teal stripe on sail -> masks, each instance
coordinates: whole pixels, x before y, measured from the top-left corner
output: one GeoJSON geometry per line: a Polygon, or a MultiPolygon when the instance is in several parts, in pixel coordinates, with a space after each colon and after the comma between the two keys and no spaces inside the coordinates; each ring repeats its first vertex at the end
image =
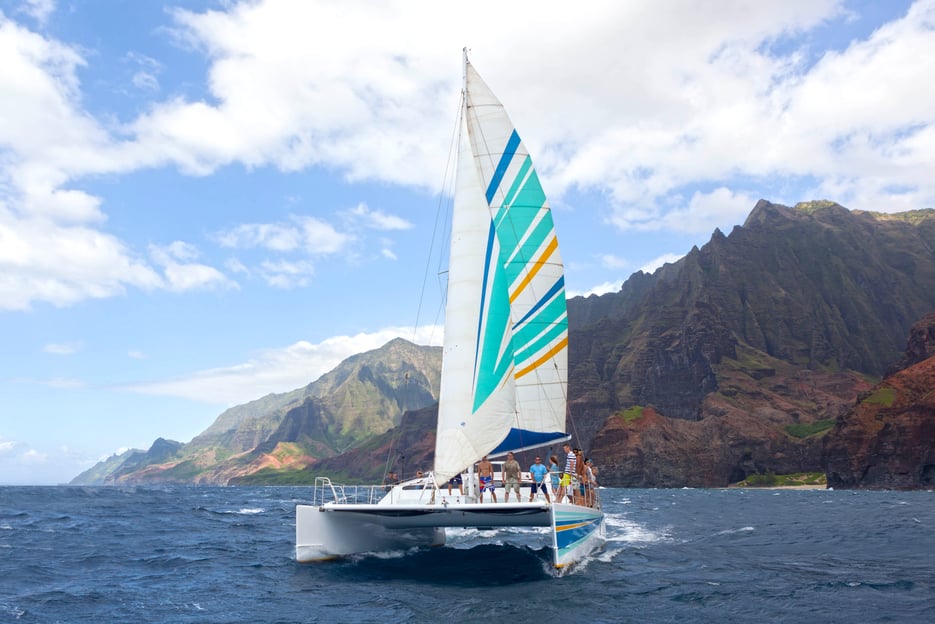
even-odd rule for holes
{"type": "MultiPolygon", "coordinates": [[[[532,169],[532,161],[531,157],[527,155],[524,161],[516,175],[512,183],[510,188],[506,194],[502,205],[507,206],[514,205],[516,196],[525,184],[528,172],[532,169]]],[[[540,185],[540,191],[542,194],[544,203],[545,197],[540,185]]],[[[535,174],[535,170],[531,173],[535,174]]]]}
{"type": "MultiPolygon", "coordinates": [[[[521,275],[531,262],[540,261],[536,254],[543,246],[547,239],[554,235],[554,228],[549,213],[540,220],[522,243],[520,251],[505,267],[509,281],[512,285],[520,274],[521,275]]],[[[512,241],[514,250],[520,241],[512,241]]]]}
{"type": "Polygon", "coordinates": [[[536,315],[527,322],[514,330],[514,343],[516,347],[517,364],[527,357],[522,354],[531,348],[535,351],[541,348],[543,344],[559,338],[567,333],[567,317],[564,296],[555,298],[536,315]]]}
{"type": "Polygon", "coordinates": [[[503,230],[505,223],[509,222],[512,229],[513,239],[509,240],[501,236],[505,248],[510,249],[515,248],[518,237],[526,232],[546,202],[546,197],[534,169],[528,177],[522,173],[531,166],[531,161],[528,157],[523,166],[504,202],[500,207],[497,214],[494,218],[499,232],[503,230]]]}
{"type": "Polygon", "coordinates": [[[523,344],[522,348],[517,349],[515,356],[517,367],[521,367],[524,362],[532,358],[547,347],[557,343],[567,336],[567,316],[559,321],[552,324],[536,323],[528,325],[517,335],[516,344],[523,344]],[[548,331],[542,331],[547,327],[548,331]]]}
{"type": "Polygon", "coordinates": [[[494,239],[495,233],[492,222],[488,240],[481,309],[475,357],[475,384],[472,410],[476,411],[503,382],[511,370],[513,359],[512,344],[505,352],[501,351],[504,335],[510,331],[510,305],[505,274],[501,267],[502,263],[494,239]]]}

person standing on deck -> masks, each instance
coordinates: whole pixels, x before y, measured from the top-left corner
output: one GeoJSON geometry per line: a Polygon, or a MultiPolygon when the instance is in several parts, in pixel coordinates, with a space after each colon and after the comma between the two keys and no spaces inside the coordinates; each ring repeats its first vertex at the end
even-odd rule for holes
{"type": "Polygon", "coordinates": [[[516,501],[521,502],[520,490],[521,474],[521,469],[519,463],[515,460],[513,452],[507,453],[507,459],[502,466],[504,486],[506,491],[505,498],[505,503],[509,503],[510,494],[511,490],[515,491],[516,501]]]}
{"type": "Polygon", "coordinates": [[[585,485],[587,479],[585,461],[582,449],[576,448],[574,452],[576,456],[575,473],[577,484],[574,490],[575,504],[584,505],[585,485]]]}
{"type": "Polygon", "coordinates": [[[551,482],[551,488],[553,496],[555,496],[557,502],[561,502],[561,495],[559,491],[560,487],[561,471],[558,462],[557,456],[551,454],[550,459],[550,464],[548,469],[551,482]]]}
{"type": "Polygon", "coordinates": [[[484,491],[490,491],[494,504],[497,502],[493,480],[494,472],[492,465],[485,454],[478,466],[477,473],[480,481],[479,496],[479,502],[483,504],[484,491]]]}
{"type": "Polygon", "coordinates": [[[548,468],[542,463],[541,458],[537,456],[529,469],[532,479],[532,483],[530,489],[530,493],[529,502],[532,502],[538,491],[543,492],[547,503],[551,503],[546,480],[548,473],[548,468]]]}
{"type": "Polygon", "coordinates": [[[596,473],[590,458],[586,458],[585,461],[586,479],[584,483],[585,504],[591,507],[595,507],[596,500],[595,495],[595,491],[597,487],[596,473]]]}
{"type": "Polygon", "coordinates": [[[560,493],[557,499],[560,502],[563,496],[568,495],[569,502],[573,502],[572,479],[575,474],[576,464],[576,456],[570,444],[566,442],[563,446],[566,456],[565,466],[563,472],[560,483],[560,493]]]}

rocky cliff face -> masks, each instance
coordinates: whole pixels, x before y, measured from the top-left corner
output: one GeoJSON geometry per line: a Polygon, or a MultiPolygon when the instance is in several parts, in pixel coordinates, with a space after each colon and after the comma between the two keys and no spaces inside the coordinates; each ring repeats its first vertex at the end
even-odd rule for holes
{"type": "Polygon", "coordinates": [[[935,487],[935,312],[925,317],[912,327],[904,359],[900,363],[901,369],[894,371],[870,391],[864,394],[856,406],[841,418],[825,440],[823,457],[829,488],[910,489],[935,487]]]}
{"type": "Polygon", "coordinates": [[[570,301],[570,402],[578,440],[603,468],[602,481],[609,485],[724,485],[755,472],[820,471],[821,437],[869,386],[866,376],[880,376],[897,358],[911,322],[935,306],[935,210],[890,215],[852,211],[830,202],[811,202],[791,208],[760,201],[744,224],[726,236],[716,231],[708,244],[649,277],[639,273],[625,283],[622,292],[570,301]],[[649,421],[617,419],[631,408],[651,408],[649,421]]]}

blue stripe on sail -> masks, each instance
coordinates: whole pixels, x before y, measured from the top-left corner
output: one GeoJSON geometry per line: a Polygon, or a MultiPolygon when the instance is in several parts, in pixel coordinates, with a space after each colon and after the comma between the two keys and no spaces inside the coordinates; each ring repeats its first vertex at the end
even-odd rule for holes
{"type": "Polygon", "coordinates": [[[489,453],[492,455],[502,454],[512,450],[545,445],[552,441],[568,438],[567,434],[563,432],[537,432],[526,430],[512,428],[505,439],[494,449],[489,453]]]}
{"type": "Polygon", "coordinates": [[[488,235],[488,242],[485,257],[483,280],[481,291],[480,311],[478,320],[477,339],[475,347],[474,366],[474,373],[476,379],[477,368],[480,361],[480,344],[484,336],[483,326],[486,318],[485,312],[486,308],[487,285],[490,274],[492,252],[493,252],[495,232],[493,223],[491,221],[490,231],[488,235]]]}
{"type": "Polygon", "coordinates": [[[520,139],[518,133],[514,129],[506,146],[486,192],[486,197],[488,204],[490,204],[496,191],[516,151],[520,144],[520,139]]]}
{"type": "Polygon", "coordinates": [[[556,282],[549,290],[529,311],[524,317],[515,323],[513,327],[514,330],[531,316],[535,314],[544,304],[552,299],[558,291],[564,289],[564,277],[560,276],[556,282]]]}

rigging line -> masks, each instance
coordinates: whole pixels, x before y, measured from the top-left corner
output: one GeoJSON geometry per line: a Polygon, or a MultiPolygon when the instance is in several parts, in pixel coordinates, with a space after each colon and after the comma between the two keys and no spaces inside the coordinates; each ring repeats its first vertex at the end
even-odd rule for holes
{"type": "MultiPolygon", "coordinates": [[[[578,442],[579,446],[582,445],[582,440],[578,433],[574,417],[571,410],[571,404],[568,400],[568,393],[567,386],[562,387],[560,384],[560,387],[566,407],[566,425],[571,425],[565,427],[566,433],[571,429],[574,437],[578,442]]],[[[553,359],[552,363],[557,373],[559,368],[553,359]]],[[[568,373],[570,377],[570,371],[568,373]]]]}
{"type": "MultiPolygon", "coordinates": [[[[435,250],[436,240],[439,236],[439,225],[440,217],[443,213],[443,207],[447,202],[446,198],[450,195],[449,190],[454,184],[451,172],[451,164],[455,156],[456,141],[460,134],[459,128],[464,95],[462,93],[454,126],[452,132],[442,185],[439,193],[433,230],[426,262],[416,317],[416,321],[413,328],[413,342],[415,342],[415,334],[421,322],[421,317],[433,255],[435,250]]],[[[439,268],[442,261],[443,251],[440,247],[439,252],[439,268]]]]}
{"type": "MultiPolygon", "coordinates": [[[[436,207],[435,219],[426,260],[421,289],[416,314],[416,319],[413,326],[411,342],[416,343],[417,334],[421,321],[422,309],[425,302],[428,279],[436,246],[436,242],[439,237],[439,224],[441,215],[447,215],[448,211],[443,207],[450,202],[447,198],[452,195],[451,189],[454,185],[451,165],[454,160],[460,134],[464,94],[462,90],[452,133],[444,173],[436,207]]],[[[402,432],[402,417],[405,413],[410,391],[410,378],[407,373],[404,394],[405,399],[400,418],[399,426],[395,427],[395,434],[391,437],[384,469],[383,479],[385,480],[392,465],[395,450],[402,432]]],[[[440,303],[436,311],[433,326],[436,328],[447,297],[447,288],[442,294],[440,303]]],[[[438,258],[439,274],[444,251],[443,247],[439,246],[438,258]]],[[[428,342],[431,343],[431,335],[428,342]]]]}

